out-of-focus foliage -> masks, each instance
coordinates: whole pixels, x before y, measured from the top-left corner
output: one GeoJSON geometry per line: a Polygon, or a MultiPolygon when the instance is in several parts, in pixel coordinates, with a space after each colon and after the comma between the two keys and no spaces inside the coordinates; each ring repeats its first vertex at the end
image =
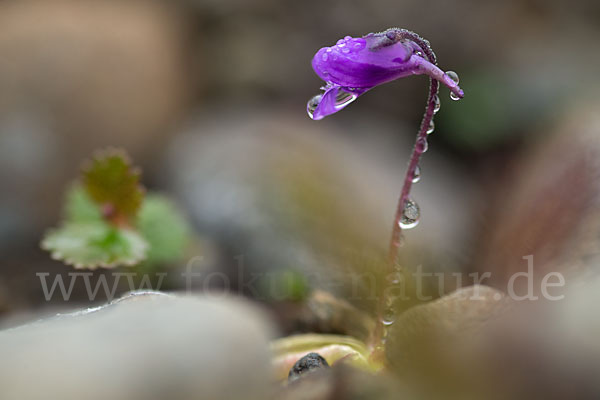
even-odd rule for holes
{"type": "Polygon", "coordinates": [[[68,221],[77,223],[102,221],[102,216],[100,210],[93,202],[82,186],[79,184],[73,184],[68,190],[66,195],[63,213],[63,217],[68,221]]]}
{"type": "Polygon", "coordinates": [[[444,135],[444,139],[463,151],[470,151],[479,152],[488,151],[517,138],[537,124],[542,119],[549,116],[552,112],[559,105],[560,95],[565,92],[561,85],[548,86],[540,78],[534,79],[528,78],[528,82],[522,82],[522,79],[500,71],[486,70],[486,72],[472,73],[461,73],[461,79],[468,87],[468,95],[459,102],[444,102],[444,111],[439,116],[440,125],[447,131],[444,135]]]}
{"type": "Polygon", "coordinates": [[[146,197],[138,214],[136,226],[149,245],[147,253],[145,263],[152,264],[169,263],[180,259],[183,257],[191,232],[189,224],[185,218],[180,212],[172,201],[161,195],[149,194],[146,197]]]}
{"type": "Polygon", "coordinates": [[[163,196],[153,195],[144,198],[144,190],[139,181],[140,172],[132,167],[124,152],[117,150],[109,150],[100,153],[86,165],[82,173],[82,183],[72,185],[67,193],[63,213],[65,221],[61,227],[48,232],[42,242],[42,248],[51,252],[53,258],[64,262],[77,268],[110,268],[122,265],[132,266],[144,261],[147,267],[172,262],[182,258],[187,244],[190,231],[189,225],[173,203],[163,196]]]}
{"type": "Polygon", "coordinates": [[[301,301],[307,298],[310,288],[307,278],[301,272],[291,269],[284,269],[274,273],[268,278],[259,280],[259,291],[263,297],[270,300],[284,301],[301,301]]]}
{"type": "Polygon", "coordinates": [[[136,215],[143,201],[144,191],[140,183],[140,171],[132,167],[128,158],[124,152],[110,149],[99,153],[84,167],[82,174],[82,185],[91,199],[105,209],[111,219],[116,218],[130,218],[136,215]]]}
{"type": "Polygon", "coordinates": [[[79,224],[75,223],[66,224],[55,230],[49,231],[42,242],[42,248],[51,252],[53,258],[78,268],[94,269],[99,267],[110,268],[122,265],[132,266],[145,259],[148,244],[138,233],[130,229],[114,227],[103,221],[97,221],[79,224]]]}

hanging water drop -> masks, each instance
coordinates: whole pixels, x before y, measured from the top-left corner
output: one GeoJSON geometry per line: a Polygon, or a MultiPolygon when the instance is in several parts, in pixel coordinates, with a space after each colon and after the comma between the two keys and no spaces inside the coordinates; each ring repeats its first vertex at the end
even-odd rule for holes
{"type": "Polygon", "coordinates": [[[429,126],[426,132],[428,135],[433,133],[435,129],[435,125],[433,120],[431,120],[429,124],[429,126]]]}
{"type": "Polygon", "coordinates": [[[403,281],[403,274],[400,272],[394,272],[389,275],[389,282],[394,285],[397,285],[403,281]]]}
{"type": "Polygon", "coordinates": [[[415,168],[414,175],[413,173],[412,183],[417,183],[420,181],[421,177],[421,170],[419,165],[418,164],[415,168]]]}
{"type": "Polygon", "coordinates": [[[460,80],[458,75],[456,72],[452,71],[447,71],[444,73],[458,85],[460,80]]]}
{"type": "MultiPolygon", "coordinates": [[[[445,75],[446,74],[457,86],[458,84],[460,79],[457,73],[453,71],[446,71],[445,75]]],[[[452,92],[450,94],[450,98],[455,101],[460,100],[460,98],[456,93],[452,92]]]]}
{"type": "Polygon", "coordinates": [[[314,96],[307,102],[307,112],[310,118],[314,120],[313,116],[314,112],[320,103],[323,96],[322,94],[318,94],[314,96]]]}
{"type": "Polygon", "coordinates": [[[391,307],[389,307],[384,310],[384,313],[381,319],[381,323],[385,326],[390,326],[395,322],[396,314],[395,309],[391,307]]]}
{"type": "Polygon", "coordinates": [[[335,101],[335,108],[339,110],[343,108],[354,101],[358,96],[354,93],[350,93],[340,88],[337,93],[335,101]]]}
{"type": "Polygon", "coordinates": [[[436,94],[434,97],[434,111],[433,109],[434,114],[437,114],[439,111],[441,107],[441,102],[439,96],[436,94]]]}
{"type": "Polygon", "coordinates": [[[416,149],[419,153],[423,153],[427,152],[428,148],[428,142],[426,138],[419,138],[416,143],[416,149]]]}
{"type": "Polygon", "coordinates": [[[408,199],[405,204],[401,218],[399,224],[402,229],[410,229],[415,227],[418,225],[420,216],[420,209],[417,203],[413,199],[408,199]]]}

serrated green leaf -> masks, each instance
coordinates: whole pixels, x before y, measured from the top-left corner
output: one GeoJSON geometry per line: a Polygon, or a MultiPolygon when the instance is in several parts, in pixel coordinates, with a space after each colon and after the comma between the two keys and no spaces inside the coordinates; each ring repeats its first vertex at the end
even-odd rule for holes
{"type": "Polygon", "coordinates": [[[79,224],[73,223],[64,224],[61,228],[50,231],[46,234],[41,244],[42,248],[51,252],[53,258],[78,268],[94,269],[99,267],[110,268],[122,265],[131,266],[139,263],[145,258],[148,248],[148,244],[137,232],[127,229],[114,227],[102,221],[79,224]]]}
{"type": "Polygon", "coordinates": [[[99,153],[84,168],[82,175],[82,185],[92,200],[104,208],[109,216],[114,216],[118,219],[123,217],[127,218],[134,217],[141,206],[144,194],[144,188],[139,184],[140,172],[131,166],[129,159],[124,151],[114,149],[110,149],[99,153]]]}
{"type": "Polygon", "coordinates": [[[145,263],[152,264],[167,263],[179,260],[184,256],[185,249],[188,244],[191,230],[185,218],[179,211],[174,203],[165,197],[158,195],[147,195],[137,218],[137,228],[149,244],[149,248],[145,263]]]}
{"type": "Polygon", "coordinates": [[[65,199],[65,204],[63,213],[66,221],[72,223],[76,223],[95,222],[102,221],[102,216],[99,208],[93,201],[84,189],[80,184],[73,184],[68,190],[65,199]]]}

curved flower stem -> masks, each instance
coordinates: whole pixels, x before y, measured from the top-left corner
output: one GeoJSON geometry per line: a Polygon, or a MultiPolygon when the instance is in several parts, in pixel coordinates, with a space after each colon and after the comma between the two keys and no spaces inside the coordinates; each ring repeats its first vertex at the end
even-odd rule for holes
{"type": "MultiPolygon", "coordinates": [[[[430,85],[426,108],[417,136],[416,142],[412,153],[397,206],[388,253],[388,261],[387,268],[384,275],[384,289],[379,297],[377,304],[377,324],[372,336],[369,344],[372,351],[372,359],[384,360],[382,344],[385,333],[385,327],[382,321],[385,312],[386,304],[385,292],[389,284],[386,278],[397,269],[398,255],[402,239],[402,229],[400,225],[405,205],[409,198],[415,172],[421,157],[426,148],[427,131],[433,118],[436,103],[436,99],[439,89],[439,82],[430,75],[430,85]]],[[[424,54],[431,64],[436,65],[436,59],[435,55],[431,49],[429,42],[412,32],[405,30],[398,30],[397,34],[400,39],[409,39],[418,44],[423,50],[424,54]]]]}
{"type": "Polygon", "coordinates": [[[421,126],[417,135],[417,139],[409,163],[401,193],[397,206],[390,244],[388,255],[388,265],[391,273],[396,267],[398,255],[398,250],[401,244],[401,239],[402,231],[400,223],[403,213],[404,207],[409,197],[413,182],[413,178],[421,157],[424,152],[423,142],[427,140],[427,130],[434,115],[435,101],[435,97],[438,93],[439,85],[437,81],[430,78],[430,87],[426,110],[422,120],[421,126]]]}

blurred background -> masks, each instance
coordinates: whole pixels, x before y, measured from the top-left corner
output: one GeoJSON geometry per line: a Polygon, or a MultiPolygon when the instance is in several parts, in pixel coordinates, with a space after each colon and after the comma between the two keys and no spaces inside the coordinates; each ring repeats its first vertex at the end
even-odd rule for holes
{"type": "MultiPolygon", "coordinates": [[[[45,230],[59,224],[65,189],[78,176],[81,164],[99,148],[122,146],[142,169],[145,187],[171,196],[188,219],[194,233],[185,257],[159,270],[169,272],[163,290],[185,289],[181,273],[193,256],[203,256],[198,272],[220,271],[235,280],[241,264],[245,274],[275,272],[275,281],[256,281],[256,287],[232,284],[231,290],[272,306],[283,334],[303,330],[284,318],[280,309],[320,288],[371,314],[374,302],[367,282],[352,278],[378,267],[385,256],[395,205],[426,98],[427,78],[413,77],[376,88],[336,115],[314,123],[305,113],[306,102],[323,85],[309,64],[315,52],[347,35],[358,36],[396,26],[413,30],[430,41],[442,69],[456,71],[466,95],[462,101],[452,102],[445,87],[440,90],[442,105],[421,166],[422,178],[412,191],[422,213],[419,227],[408,232],[402,257],[405,268],[445,272],[493,272],[489,284],[503,291],[510,274],[527,269],[523,256],[535,254],[536,271],[561,271],[579,279],[595,274],[600,246],[599,86],[600,56],[600,3],[595,0],[508,0],[500,2],[421,0],[324,1],[229,0],[116,1],[108,0],[60,1],[0,1],[0,323],[27,313],[48,313],[107,301],[102,292],[90,303],[82,281],[76,285],[70,302],[57,296],[46,302],[37,273],[64,274],[73,271],[38,248],[45,230]]],[[[449,281],[441,291],[436,280],[426,289],[436,298],[457,287],[449,281]]],[[[195,291],[207,290],[200,277],[194,284],[195,291]]]]}
{"type": "MultiPolygon", "coordinates": [[[[581,174],[559,181],[561,167],[549,160],[532,173],[534,153],[558,136],[570,136],[562,152],[569,161],[580,157],[569,145],[586,130],[598,129],[590,119],[597,115],[600,7],[596,1],[533,1],[478,2],[400,1],[301,3],[274,1],[88,1],[3,1],[0,6],[0,309],[5,313],[47,306],[36,272],[63,273],[71,269],[53,261],[38,246],[44,230],[58,224],[65,190],[95,149],[122,146],[142,168],[144,185],[174,197],[190,220],[198,239],[189,256],[204,255],[207,269],[234,272],[241,255],[248,271],[277,270],[330,275],[376,263],[386,247],[394,208],[426,96],[426,77],[406,79],[377,88],[345,111],[318,123],[310,120],[303,109],[322,84],[309,63],[316,50],[346,35],[357,36],[395,26],[411,29],[429,39],[443,69],[457,71],[467,95],[463,101],[451,102],[445,89],[441,88],[442,105],[422,168],[423,178],[412,193],[422,209],[421,225],[407,237],[407,264],[452,271],[511,269],[499,252],[512,240],[533,248],[537,239],[522,240],[503,232],[522,219],[520,212],[556,227],[563,205],[555,205],[554,216],[526,211],[527,203],[545,201],[548,188],[531,188],[527,180],[555,179],[556,196],[566,196],[565,185],[577,185],[581,174]],[[520,186],[533,191],[517,193],[520,186]]],[[[524,264],[520,258],[533,249],[517,249],[510,262],[524,264]]],[[[169,280],[170,289],[180,287],[181,282],[169,280]]]]}

